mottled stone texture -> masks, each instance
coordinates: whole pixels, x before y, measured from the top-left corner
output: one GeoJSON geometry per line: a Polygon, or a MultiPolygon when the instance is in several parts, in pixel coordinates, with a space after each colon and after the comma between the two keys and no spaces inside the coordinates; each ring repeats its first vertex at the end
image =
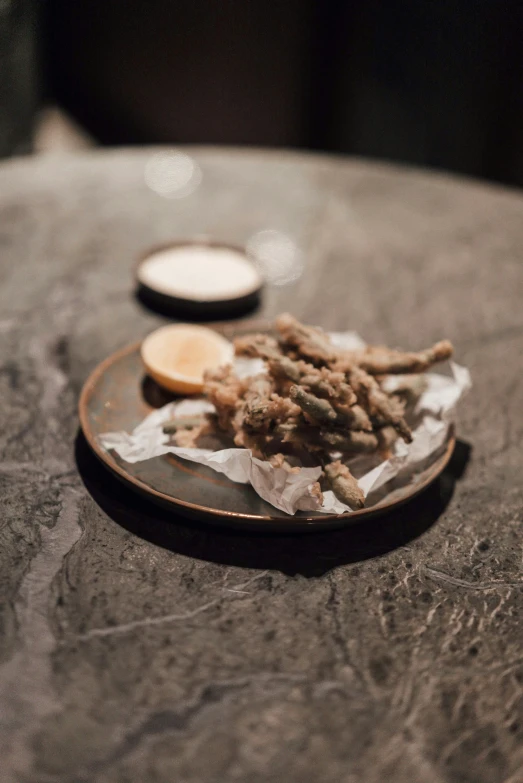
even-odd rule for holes
{"type": "Polygon", "coordinates": [[[201,188],[185,199],[167,201],[146,188],[142,178],[147,151],[128,151],[10,162],[0,167],[1,513],[0,779],[6,783],[173,783],[317,783],[520,783],[523,779],[523,576],[521,568],[523,389],[523,200],[520,195],[448,177],[343,160],[287,154],[196,150],[203,173],[201,188]],[[346,531],[298,538],[245,535],[187,525],[137,498],[103,471],[77,433],[76,403],[84,379],[99,360],[162,322],[134,300],[131,272],[138,254],[150,244],[199,233],[238,243],[265,227],[285,231],[301,246],[306,262],[305,274],[291,286],[266,290],[263,315],[272,315],[284,308],[330,329],[354,327],[370,340],[417,348],[444,335],[454,340],[459,360],[470,367],[476,385],[463,407],[459,429],[461,443],[450,470],[423,496],[390,518],[346,531]]]}

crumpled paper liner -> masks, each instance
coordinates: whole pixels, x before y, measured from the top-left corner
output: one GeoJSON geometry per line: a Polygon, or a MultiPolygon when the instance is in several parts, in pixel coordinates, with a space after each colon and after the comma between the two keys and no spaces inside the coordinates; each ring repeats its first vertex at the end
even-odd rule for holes
{"type": "MultiPolygon", "coordinates": [[[[332,491],[325,491],[321,507],[316,496],[311,495],[311,487],[321,474],[321,467],[304,467],[297,473],[292,473],[252,456],[249,450],[241,448],[226,448],[214,451],[207,449],[184,448],[169,445],[170,436],[162,432],[163,423],[177,416],[189,416],[204,412],[213,412],[214,408],[208,401],[199,398],[170,403],[147,416],[130,434],[123,432],[106,433],[99,436],[99,442],[108,451],[114,451],[122,460],[133,463],[169,454],[204,465],[226,476],[234,482],[249,483],[263,499],[285,513],[292,515],[299,511],[317,511],[337,514],[352,511],[349,507],[339,501],[332,491]]],[[[392,456],[358,477],[358,483],[365,496],[376,491],[400,473],[410,469],[412,474],[445,444],[458,402],[471,385],[469,370],[450,361],[451,377],[427,372],[427,388],[417,403],[414,414],[420,422],[413,432],[413,442],[406,445],[400,438],[395,442],[392,456]]],[[[352,350],[366,345],[355,332],[330,334],[336,347],[352,350]]],[[[263,371],[263,362],[258,359],[236,359],[235,370],[243,377],[263,371]]],[[[397,382],[393,375],[387,380],[392,385],[397,382]]]]}

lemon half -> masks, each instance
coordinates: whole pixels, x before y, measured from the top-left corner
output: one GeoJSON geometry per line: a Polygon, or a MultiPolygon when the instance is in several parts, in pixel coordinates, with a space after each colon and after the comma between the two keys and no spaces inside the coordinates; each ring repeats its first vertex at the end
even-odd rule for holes
{"type": "Polygon", "coordinates": [[[159,328],[144,339],[141,348],[141,357],[148,373],[157,383],[170,391],[180,394],[193,394],[201,392],[203,388],[203,376],[205,371],[215,369],[233,361],[234,351],[232,344],[218,333],[206,327],[186,324],[173,324],[159,328]]]}

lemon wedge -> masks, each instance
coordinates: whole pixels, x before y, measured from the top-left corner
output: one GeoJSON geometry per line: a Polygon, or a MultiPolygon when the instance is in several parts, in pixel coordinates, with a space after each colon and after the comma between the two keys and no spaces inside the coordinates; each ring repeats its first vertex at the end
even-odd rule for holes
{"type": "Polygon", "coordinates": [[[141,348],[141,357],[147,371],[156,382],[170,391],[180,394],[194,394],[203,391],[203,372],[231,363],[234,355],[233,345],[217,332],[203,326],[183,324],[173,324],[159,328],[144,339],[141,348]]]}

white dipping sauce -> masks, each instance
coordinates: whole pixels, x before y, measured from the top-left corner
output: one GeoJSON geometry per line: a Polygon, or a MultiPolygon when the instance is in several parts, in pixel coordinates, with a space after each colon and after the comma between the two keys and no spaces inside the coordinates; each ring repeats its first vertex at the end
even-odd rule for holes
{"type": "Polygon", "coordinates": [[[179,245],[154,252],[141,263],[138,270],[138,279],[144,285],[160,293],[192,301],[205,302],[237,299],[255,292],[261,287],[261,278],[256,268],[241,251],[221,246],[195,245],[179,245]]]}

